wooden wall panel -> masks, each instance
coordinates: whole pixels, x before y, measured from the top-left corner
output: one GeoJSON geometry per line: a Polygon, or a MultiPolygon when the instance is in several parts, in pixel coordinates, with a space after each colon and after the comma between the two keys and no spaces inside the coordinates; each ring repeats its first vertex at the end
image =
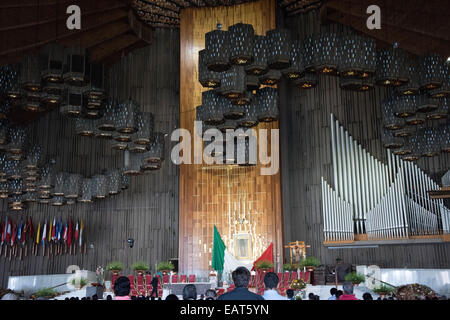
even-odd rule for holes
{"type": "MultiPolygon", "coordinates": [[[[160,170],[138,177],[132,177],[129,189],[122,192],[117,196],[97,201],[92,204],[78,204],[57,208],[49,205],[35,204],[22,213],[25,217],[31,214],[36,228],[38,222],[45,218],[62,217],[64,221],[69,215],[75,220],[83,219],[85,223],[85,238],[88,244],[87,255],[66,255],[55,257],[27,257],[22,260],[14,259],[10,260],[0,256],[0,287],[6,287],[8,275],[24,275],[64,273],[68,265],[77,265],[83,269],[94,270],[99,265],[105,266],[109,261],[116,260],[123,261],[127,272],[131,272],[131,264],[138,260],[147,261],[153,268],[157,262],[178,256],[178,167],[170,161],[170,142],[166,137],[165,160],[160,170]],[[129,237],[135,238],[135,245],[133,249],[128,248],[126,241],[129,237]],[[89,249],[90,242],[94,245],[94,249],[89,249]]],[[[140,104],[143,111],[153,112],[155,116],[156,129],[168,133],[179,125],[179,30],[160,29],[155,31],[154,44],[133,52],[133,68],[138,76],[132,80],[132,97],[140,104]]],[[[110,150],[110,142],[93,138],[79,137],[75,135],[74,120],[64,118],[55,110],[37,121],[31,132],[35,140],[45,147],[50,155],[57,157],[57,168],[68,172],[81,173],[86,176],[101,172],[103,168],[119,167],[123,165],[123,152],[110,150]]],[[[7,211],[7,201],[1,200],[0,220],[4,221],[7,211]]],[[[120,73],[121,66],[120,62],[109,69],[110,74],[120,73]]],[[[14,220],[18,221],[20,214],[14,213],[14,220]]]]}
{"type": "MultiPolygon", "coordinates": [[[[327,76],[320,76],[318,86],[312,90],[301,91],[285,81],[280,85],[281,99],[280,114],[282,170],[282,189],[285,241],[303,240],[312,247],[306,253],[318,257],[323,263],[333,264],[337,256],[353,264],[377,264],[384,267],[439,268],[450,268],[449,244],[437,244],[381,246],[377,248],[341,249],[328,249],[323,246],[323,226],[320,177],[322,176],[333,186],[330,131],[330,113],[333,113],[340,122],[359,143],[378,159],[386,162],[386,154],[380,140],[381,119],[380,108],[381,101],[390,94],[390,90],[378,87],[373,91],[365,93],[346,92],[340,89],[337,77],[327,76]]],[[[343,26],[324,25],[320,26],[315,12],[286,19],[285,25],[299,39],[310,33],[317,32],[321,29],[343,30],[343,26]]],[[[440,183],[440,176],[449,168],[450,158],[448,154],[430,159],[420,159],[417,164],[440,183]]]]}
{"type": "MultiPolygon", "coordinates": [[[[253,168],[231,168],[211,169],[198,164],[181,164],[180,169],[180,206],[179,249],[180,267],[182,271],[202,275],[210,269],[211,253],[213,238],[213,224],[217,225],[220,233],[229,240],[230,228],[226,215],[228,202],[237,202],[239,196],[247,195],[247,199],[251,199],[256,223],[256,234],[266,237],[266,245],[273,241],[275,246],[274,255],[278,265],[282,260],[282,221],[280,187],[280,173],[272,176],[260,176],[259,165],[253,168]],[[226,194],[226,180],[230,182],[233,187],[230,199],[226,194]],[[228,180],[225,172],[231,172],[228,180]]],[[[257,34],[262,34],[275,27],[275,2],[271,0],[263,0],[240,5],[215,8],[190,8],[181,10],[180,39],[180,127],[185,128],[192,132],[195,118],[195,107],[201,104],[201,94],[203,89],[198,81],[198,51],[204,48],[205,33],[216,28],[216,23],[221,23],[225,31],[230,25],[240,22],[252,24],[257,34]]],[[[278,128],[278,122],[263,124],[258,128],[278,128]]]]}

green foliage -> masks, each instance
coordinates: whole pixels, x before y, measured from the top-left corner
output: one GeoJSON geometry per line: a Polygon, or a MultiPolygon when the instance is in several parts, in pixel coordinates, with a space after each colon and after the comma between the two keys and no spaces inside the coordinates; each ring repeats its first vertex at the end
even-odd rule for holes
{"type": "Polygon", "coordinates": [[[320,261],[316,258],[311,256],[307,257],[306,257],[300,262],[299,266],[302,270],[305,267],[317,267],[320,265],[320,261]]]}
{"type": "Polygon", "coordinates": [[[146,263],[142,261],[137,261],[139,262],[135,262],[132,266],[132,269],[136,271],[141,271],[139,270],[145,271],[149,270],[149,265],[146,263]]]}
{"type": "Polygon", "coordinates": [[[58,294],[57,291],[51,288],[40,288],[35,294],[36,297],[48,297],[52,298],[56,296],[58,294]]]}
{"type": "Polygon", "coordinates": [[[365,276],[361,274],[355,272],[351,272],[346,275],[344,279],[347,281],[354,283],[352,284],[357,284],[361,283],[365,281],[365,276]]]}
{"type": "Polygon", "coordinates": [[[157,267],[157,271],[170,271],[174,269],[174,266],[172,262],[168,261],[161,261],[163,262],[158,263],[157,267]]]}
{"type": "Polygon", "coordinates": [[[79,286],[81,288],[87,285],[88,283],[87,279],[83,278],[73,278],[71,282],[71,284],[75,286],[79,286]]]}
{"type": "Polygon", "coordinates": [[[394,288],[393,287],[382,284],[378,287],[373,289],[374,292],[378,294],[392,294],[394,292],[394,288]]]}
{"type": "Polygon", "coordinates": [[[273,264],[270,261],[266,260],[262,260],[256,263],[256,268],[259,269],[269,269],[273,268],[273,264]]]}
{"type": "Polygon", "coordinates": [[[106,266],[106,270],[111,271],[119,271],[123,270],[123,265],[122,263],[118,261],[113,261],[115,262],[111,262],[106,266]]]}
{"type": "Polygon", "coordinates": [[[289,271],[293,270],[294,266],[290,264],[283,264],[283,270],[285,271],[289,271]]]}

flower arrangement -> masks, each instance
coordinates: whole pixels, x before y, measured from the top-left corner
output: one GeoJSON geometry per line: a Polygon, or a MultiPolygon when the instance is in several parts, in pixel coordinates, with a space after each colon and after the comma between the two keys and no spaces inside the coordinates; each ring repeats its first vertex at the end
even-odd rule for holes
{"type": "Polygon", "coordinates": [[[320,265],[320,261],[316,258],[311,256],[310,257],[306,257],[300,262],[299,266],[301,269],[306,268],[314,268],[319,266],[320,265]]]}
{"type": "Polygon", "coordinates": [[[98,266],[96,270],[96,275],[97,281],[96,283],[92,283],[93,286],[104,286],[104,270],[102,266],[98,266]]]}
{"type": "Polygon", "coordinates": [[[58,292],[55,290],[51,288],[41,288],[33,295],[36,297],[41,297],[52,298],[58,295],[58,292]]]}
{"type": "Polygon", "coordinates": [[[351,273],[346,274],[344,279],[347,281],[351,282],[355,285],[357,285],[363,282],[365,282],[365,276],[362,274],[354,272],[349,272],[351,273]]]}
{"type": "Polygon", "coordinates": [[[302,279],[294,279],[291,283],[290,288],[294,290],[303,290],[305,289],[307,285],[305,281],[302,279]]]}
{"type": "Polygon", "coordinates": [[[256,263],[256,269],[260,269],[264,270],[265,269],[271,269],[273,268],[273,264],[270,261],[266,260],[261,260],[256,263]]]}
{"type": "Polygon", "coordinates": [[[123,270],[123,264],[121,262],[115,261],[114,262],[110,262],[106,267],[106,270],[115,272],[119,272],[119,271],[123,270]]]}
{"type": "Polygon", "coordinates": [[[146,263],[142,261],[137,261],[139,262],[135,262],[132,266],[132,269],[136,271],[145,271],[149,270],[149,265],[146,263]]]}
{"type": "Polygon", "coordinates": [[[172,262],[168,261],[163,261],[159,263],[158,263],[157,267],[157,271],[165,272],[170,271],[171,271],[175,268],[172,262]]]}
{"type": "Polygon", "coordinates": [[[415,284],[410,284],[401,286],[397,288],[395,293],[396,297],[400,300],[410,300],[423,299],[428,296],[432,297],[435,293],[431,288],[425,285],[414,283],[415,284]]]}

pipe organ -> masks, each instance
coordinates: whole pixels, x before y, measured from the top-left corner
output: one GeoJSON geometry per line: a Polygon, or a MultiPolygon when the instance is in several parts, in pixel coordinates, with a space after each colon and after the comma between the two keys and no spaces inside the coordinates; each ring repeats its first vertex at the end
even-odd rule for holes
{"type": "Polygon", "coordinates": [[[412,236],[420,236],[437,235],[450,232],[450,210],[444,206],[442,199],[431,199],[427,192],[431,190],[438,190],[439,186],[414,163],[405,161],[387,150],[387,165],[374,157],[368,152],[354,139],[348,134],[331,113],[331,142],[334,185],[334,190],[322,177],[321,181],[324,236],[326,242],[338,242],[353,241],[355,234],[370,240],[399,239],[406,239],[412,236]]]}

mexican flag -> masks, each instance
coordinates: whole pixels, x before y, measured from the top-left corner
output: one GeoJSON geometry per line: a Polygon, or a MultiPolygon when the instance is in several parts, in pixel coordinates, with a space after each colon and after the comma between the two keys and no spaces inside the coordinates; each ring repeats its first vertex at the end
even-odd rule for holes
{"type": "Polygon", "coordinates": [[[243,263],[235,259],[233,255],[229,252],[221,238],[220,234],[214,225],[214,238],[213,243],[212,264],[212,268],[221,274],[223,273],[228,275],[238,267],[241,266],[246,266],[242,264],[243,263]]]}

